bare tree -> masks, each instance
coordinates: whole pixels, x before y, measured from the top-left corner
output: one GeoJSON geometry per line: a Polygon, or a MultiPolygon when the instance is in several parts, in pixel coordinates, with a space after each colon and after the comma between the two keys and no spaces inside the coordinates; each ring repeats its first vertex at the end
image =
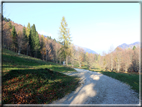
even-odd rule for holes
{"type": "Polygon", "coordinates": [[[76,52],[75,47],[72,43],[71,48],[71,55],[70,59],[72,67],[74,67],[75,59],[75,50],[76,52]]]}
{"type": "Polygon", "coordinates": [[[78,62],[80,68],[81,68],[81,64],[83,60],[83,56],[84,50],[80,47],[78,47],[76,53],[75,54],[76,58],[75,56],[77,62],[78,62]]]}
{"type": "Polygon", "coordinates": [[[114,61],[113,58],[113,49],[114,51],[113,45],[112,45],[109,50],[110,56],[109,60],[110,58],[110,70],[113,71],[113,64],[114,66],[113,61],[114,61]]]}
{"type": "Polygon", "coordinates": [[[121,65],[122,53],[122,49],[118,47],[116,50],[116,68],[117,72],[120,72],[121,65]]]}
{"type": "Polygon", "coordinates": [[[122,61],[122,69],[123,67],[126,73],[128,72],[128,68],[130,67],[131,63],[130,53],[131,51],[127,49],[126,48],[123,52],[122,61]]]}

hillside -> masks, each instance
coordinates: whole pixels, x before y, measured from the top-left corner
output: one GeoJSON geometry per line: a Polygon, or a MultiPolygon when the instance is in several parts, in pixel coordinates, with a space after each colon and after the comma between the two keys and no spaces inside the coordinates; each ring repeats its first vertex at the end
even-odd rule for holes
{"type": "MultiPolygon", "coordinates": [[[[16,23],[12,21],[10,21],[12,26],[15,26],[16,32],[20,31],[23,32],[23,28],[24,26],[20,24],[16,23]]],[[[3,20],[3,28],[5,24],[8,23],[10,23],[3,20]]],[[[41,34],[39,34],[39,39],[41,36],[41,34]]],[[[25,27],[26,29],[26,26],[25,27]]]]}
{"type": "Polygon", "coordinates": [[[2,98],[3,96],[2,103],[5,104],[48,104],[55,100],[59,98],[61,98],[68,93],[74,90],[78,84],[79,79],[75,77],[71,77],[63,74],[63,72],[76,72],[74,69],[50,62],[46,62],[36,58],[31,57],[24,55],[17,55],[17,53],[7,50],[8,49],[3,49],[2,56],[2,73],[3,71],[2,80],[3,87],[2,92],[2,98]]]}

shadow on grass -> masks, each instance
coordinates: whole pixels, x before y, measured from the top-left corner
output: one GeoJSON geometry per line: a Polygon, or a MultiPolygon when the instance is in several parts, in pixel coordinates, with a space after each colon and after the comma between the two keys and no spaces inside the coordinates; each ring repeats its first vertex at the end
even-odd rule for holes
{"type": "Polygon", "coordinates": [[[63,66],[59,66],[61,67],[55,66],[53,66],[49,68],[56,70],[54,71],[65,72],[71,71],[76,72],[76,70],[72,69],[74,68],[63,66]]]}
{"type": "Polygon", "coordinates": [[[24,104],[41,104],[48,103],[52,102],[52,101],[62,97],[67,93],[74,89],[77,84],[78,84],[78,80],[73,77],[70,77],[61,73],[53,71],[52,73],[44,69],[28,69],[24,70],[13,70],[9,71],[6,75],[2,76],[3,90],[3,101],[2,99],[3,104],[15,104],[19,103],[24,104]],[[73,80],[76,83],[72,84],[73,80]],[[72,85],[74,86],[69,86],[72,85]]]}

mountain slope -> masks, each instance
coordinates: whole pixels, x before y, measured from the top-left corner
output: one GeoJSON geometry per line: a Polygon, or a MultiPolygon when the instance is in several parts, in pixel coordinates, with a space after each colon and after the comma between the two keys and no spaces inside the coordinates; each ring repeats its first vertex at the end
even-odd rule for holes
{"type": "Polygon", "coordinates": [[[140,42],[133,42],[135,43],[128,44],[124,43],[118,46],[119,47],[123,49],[129,48],[133,48],[133,46],[137,46],[135,47],[140,46],[140,42]]]}
{"type": "Polygon", "coordinates": [[[95,51],[88,48],[83,47],[84,51],[89,53],[96,54],[97,54],[95,51]]]}
{"type": "Polygon", "coordinates": [[[85,50],[83,51],[94,54],[99,54],[93,50],[89,49],[90,48],[83,47],[76,45],[75,44],[76,49],[79,47],[83,49],[85,50]]]}

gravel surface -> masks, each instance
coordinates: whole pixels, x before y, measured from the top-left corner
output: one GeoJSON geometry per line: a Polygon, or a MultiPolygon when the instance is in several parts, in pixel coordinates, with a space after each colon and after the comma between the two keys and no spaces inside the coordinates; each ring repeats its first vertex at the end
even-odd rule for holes
{"type": "Polygon", "coordinates": [[[80,69],[74,68],[79,72],[68,73],[64,73],[71,76],[79,76],[81,79],[80,83],[82,84],[76,89],[76,90],[62,98],[62,99],[57,100],[51,103],[54,104],[139,104],[138,93],[131,89],[130,86],[124,83],[120,82],[120,81],[104,75],[100,73],[96,72],[89,71],[89,70],[80,69]]]}

